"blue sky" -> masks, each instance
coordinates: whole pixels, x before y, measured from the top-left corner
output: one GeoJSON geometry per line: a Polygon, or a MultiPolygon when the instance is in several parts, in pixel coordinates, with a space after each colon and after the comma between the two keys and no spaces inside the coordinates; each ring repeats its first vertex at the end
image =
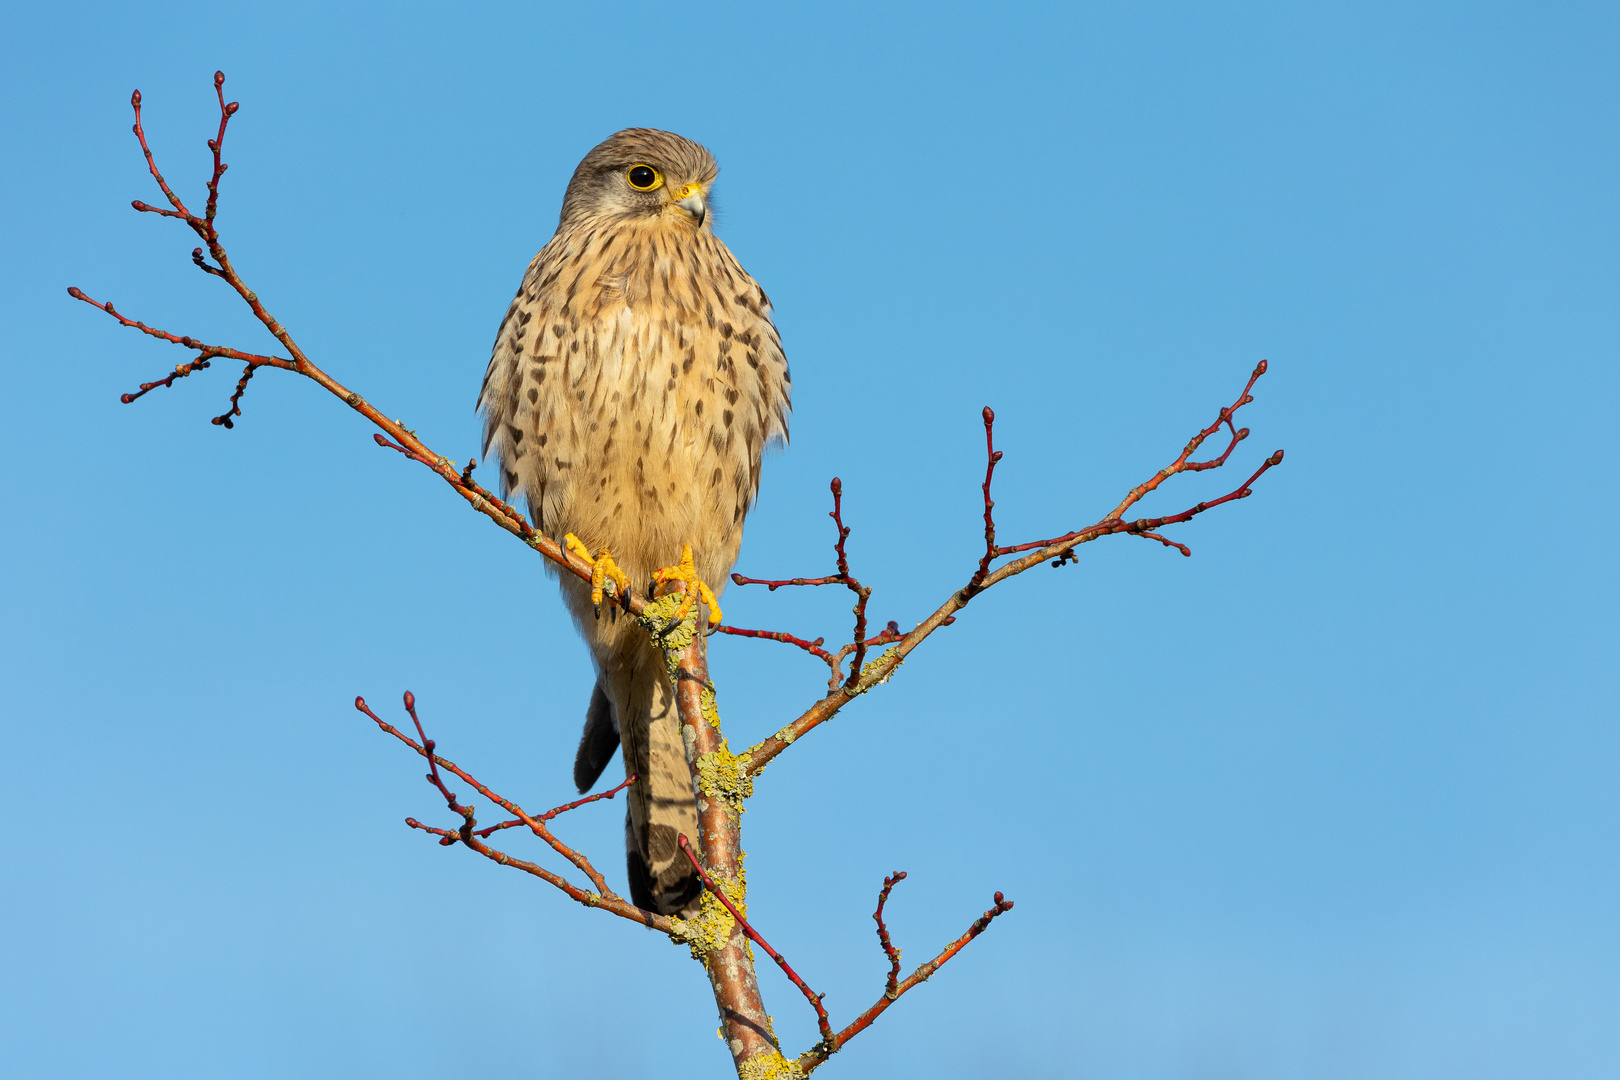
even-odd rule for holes
{"type": "MultiPolygon", "coordinates": [[[[226,364],[126,407],[117,396],[185,359],[67,298],[70,283],[167,329],[256,349],[270,340],[189,258],[191,234],[127,207],[156,197],[129,131],[129,90],[143,90],[154,149],[189,197],[202,189],[216,66],[243,107],[229,135],[221,224],[237,266],[317,361],[458,461],[477,450],[473,399],[496,325],[583,152],[625,125],[665,126],[705,142],[720,160],[719,230],[774,300],[794,375],[793,445],[769,462],[738,570],[766,578],[830,570],[827,479],[843,477],[855,572],[875,588],[873,615],[911,625],[968,577],[980,538],[981,406],[997,408],[1001,536],[1034,539],[1093,521],[1174,454],[1266,357],[1237,470],[1284,446],[1288,460],[1246,500],[1176,530],[1195,557],[1120,538],[986,594],[898,675],[771,766],[746,817],[752,914],[844,1021],[877,996],[885,970],[869,919],[883,874],[905,868],[890,922],[909,962],[923,960],[1004,891],[1018,908],[825,1067],[827,1076],[1200,1078],[1611,1077],[1620,1072],[1620,784],[1613,451],[1620,260],[1617,15],[1603,4],[686,7],[625,4],[596,13],[534,5],[17,6],[5,16],[0,315],[7,515],[0,536],[0,729],[11,767],[0,801],[12,834],[0,876],[0,1039],[20,1076],[165,1077],[724,1074],[711,998],[686,952],[402,826],[446,816],[416,763],[351,710],[357,692],[392,717],[409,687],[445,753],[533,807],[563,802],[591,673],[539,563],[308,383],[271,372],[256,378],[235,431],[211,427],[235,376],[226,364]]],[[[817,664],[775,644],[722,640],[712,657],[732,743],[752,742],[817,695],[817,664]]],[[[732,621],[834,638],[847,622],[846,597],[730,590],[732,621]]],[[[562,831],[622,880],[618,804],[571,814],[562,831]]],[[[790,1047],[814,1041],[813,1017],[785,979],[765,972],[767,1000],[790,1047]]],[[[1236,482],[1219,473],[1172,484],[1148,509],[1172,512],[1236,482]]]]}

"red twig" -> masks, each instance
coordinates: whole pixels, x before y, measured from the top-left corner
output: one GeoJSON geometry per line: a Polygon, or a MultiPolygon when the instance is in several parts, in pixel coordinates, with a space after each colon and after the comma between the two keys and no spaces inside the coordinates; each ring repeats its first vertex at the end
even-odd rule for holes
{"type": "Polygon", "coordinates": [[[1190,548],[1185,544],[1171,540],[1155,532],[1149,531],[1143,531],[1136,534],[1143,538],[1155,540],[1166,546],[1178,549],[1186,558],[1191,556],[1190,548]]]}
{"type": "Polygon", "coordinates": [[[816,994],[773,947],[750,925],[747,920],[716,885],[697,857],[684,833],[678,840],[678,845],[702,880],[704,885],[722,904],[733,917],[747,936],[770,956],[808,1000],[817,1014],[819,1028],[824,1043],[834,1038],[828,1015],[822,1003],[823,995],[816,994]]]}
{"type": "Polygon", "coordinates": [[[206,357],[199,357],[197,360],[177,366],[171,374],[154,382],[141,383],[137,392],[121,394],[121,403],[129,404],[156,388],[171,386],[176,379],[185,377],[196,371],[207,369],[211,365],[206,357]]]}
{"type": "MultiPolygon", "coordinates": [[[[532,820],[541,822],[548,821],[559,815],[596,801],[611,799],[618,793],[630,786],[638,779],[638,774],[631,774],[622,782],[609,790],[581,798],[548,811],[532,820]]],[[[521,818],[515,818],[504,822],[475,831],[475,835],[485,838],[497,831],[526,824],[521,818]]]]}
{"type": "MultiPolygon", "coordinates": [[[[827,662],[831,670],[829,689],[835,689],[841,681],[851,688],[859,680],[866,650],[872,644],[899,640],[899,636],[886,636],[892,631],[886,631],[869,641],[866,637],[866,609],[872,590],[850,574],[846,545],[851,529],[843,523],[841,513],[842,484],[840,478],[834,477],[830,483],[834,507],[828,514],[834,520],[837,533],[835,544],[836,574],[818,578],[756,579],[733,573],[730,578],[736,585],[763,584],[771,591],[784,586],[817,586],[831,584],[843,584],[855,594],[856,602],[852,610],[854,626],[850,643],[834,654],[811,649],[812,653],[827,662]],[[855,655],[847,681],[843,674],[843,662],[851,653],[855,655]]],[[[764,637],[805,646],[803,640],[772,632],[746,632],[738,635],[764,637]]],[[[891,622],[890,626],[897,634],[897,624],[891,622]]],[[[818,639],[814,644],[819,646],[824,639],[818,639]]]]}
{"type": "Polygon", "coordinates": [[[207,263],[202,247],[192,249],[192,262],[200,269],[213,276],[224,278],[225,274],[220,270],[207,263]]]}
{"type": "MultiPolygon", "coordinates": [[[[198,351],[198,358],[188,364],[178,365],[170,375],[150,383],[141,383],[138,392],[121,394],[120,399],[125,404],[133,403],[152,389],[171,386],[175,380],[209,367],[212,358],[225,358],[245,362],[249,372],[260,366],[270,366],[296,370],[296,364],[285,358],[245,352],[226,347],[210,345],[188,336],[176,335],[122,315],[111,302],[96,301],[77,287],[69,287],[69,295],[107,313],[122,325],[167,342],[198,351]]],[[[247,375],[232,398],[232,411],[225,416],[239,415],[240,392],[247,375]]],[[[222,418],[215,418],[212,423],[230,427],[222,418]]]]}
{"type": "Polygon", "coordinates": [[[1111,513],[1096,523],[1058,537],[1010,546],[994,544],[989,487],[998,454],[990,437],[993,412],[986,416],[988,462],[985,482],[987,547],[997,556],[1018,555],[1022,556],[991,569],[981,578],[977,570],[986,566],[982,558],[967,586],[955,591],[929,616],[898,640],[867,673],[858,669],[842,687],[831,687],[828,694],[780,730],[749,748],[749,775],[757,775],[785,748],[839,712],[855,696],[885,680],[906,657],[941,626],[948,625],[973,596],[1044,561],[1055,560],[1054,565],[1073,560],[1074,548],[1103,536],[1118,534],[1144,536],[1190,554],[1188,547],[1158,534],[1161,527],[1186,521],[1219,505],[1248,496],[1259,477],[1282,462],[1283,450],[1274,451],[1241,485],[1219,498],[1200,502],[1177,514],[1126,521],[1122,515],[1171,476],[1184,472],[1219,467],[1249,432],[1235,427],[1233,416],[1253,399],[1250,391],[1269,366],[1262,360],[1255,368],[1238,399],[1230,406],[1222,407],[1215,421],[1195,434],[1174,461],[1131,490],[1111,513]],[[1232,434],[1227,447],[1217,458],[1195,462],[1190,458],[1208,438],[1225,426],[1232,434]]]}
{"type": "Polygon", "coordinates": [[[991,489],[995,467],[1002,457],[1002,452],[995,450],[993,443],[993,426],[995,415],[991,407],[985,406],[982,411],[986,440],[987,466],[983,485],[985,551],[966,590],[970,597],[978,592],[990,571],[990,564],[1000,553],[995,541],[996,532],[993,516],[994,503],[991,497],[991,489]]]}
{"type": "MultiPolygon", "coordinates": [[[[192,371],[203,369],[200,361],[221,357],[240,361],[252,368],[278,367],[306,376],[363,416],[394,440],[393,446],[434,471],[473,508],[571,574],[589,580],[589,568],[570,561],[558,543],[538,532],[513,508],[470,479],[471,467],[459,475],[448,458],[434,452],[410,431],[311,362],[291,336],[237,273],[214,225],[220,179],[227,167],[221,158],[224,131],[239,105],[223,100],[223,74],[216,72],[214,82],[220,106],[220,128],[209,144],[216,163],[208,182],[209,200],[203,216],[192,214],[158,168],[144,131],[139,90],[131,98],[135,116],[134,130],[150,173],[172,209],[156,208],[136,199],[132,204],[136,210],[182,221],[205,243],[192,251],[193,263],[229,284],[265,328],[287,349],[289,357],[270,356],[210,345],[191,338],[156,329],[119,314],[111,303],[96,302],[74,286],[69,295],[99,308],[122,324],[173,344],[197,350],[200,355],[190,366],[192,371]]],[[[634,614],[641,611],[647,600],[642,595],[626,595],[624,607],[634,614]]],[[[240,394],[235,395],[229,412],[214,421],[221,426],[240,413],[240,394]]],[[[122,396],[129,403],[159,385],[172,385],[172,377],[144,386],[141,392],[122,396]]]]}
{"type": "Polygon", "coordinates": [[[225,77],[222,71],[216,71],[214,81],[220,112],[220,122],[216,138],[207,144],[212,152],[214,165],[212,174],[207,184],[208,196],[204,219],[211,224],[216,216],[219,181],[228,167],[221,159],[222,147],[229,118],[239,109],[239,103],[226,103],[223,96],[223,86],[225,77]]]}
{"type": "Polygon", "coordinates": [[[795,1064],[803,1072],[808,1073],[817,1067],[852,1038],[867,1028],[892,1004],[911,989],[925,981],[987,928],[994,919],[1012,909],[1014,904],[997,891],[993,898],[994,906],[977,919],[965,933],[950,943],[935,957],[921,965],[891,991],[887,990],[876,1002],[830,1039],[826,1039],[798,1058],[795,1064]]]}
{"type": "Polygon", "coordinates": [[[1125,534],[1144,536],[1181,550],[1187,556],[1191,552],[1185,545],[1170,541],[1152,531],[1167,525],[1182,523],[1217,506],[1252,495],[1252,485],[1260,476],[1282,462],[1285,451],[1279,450],[1263,461],[1262,465],[1241,484],[1230,492],[1215,499],[1200,502],[1180,513],[1154,518],[1142,518],[1127,522],[1116,518],[1109,518],[1090,526],[1055,538],[1027,543],[1001,549],[1003,555],[1067,545],[1070,552],[1080,542],[1084,542],[1104,535],[1125,534]]]}
{"type": "Polygon", "coordinates": [[[893,886],[906,878],[907,874],[902,871],[896,871],[893,875],[887,876],[884,880],[874,917],[877,924],[877,933],[882,947],[891,964],[891,968],[886,983],[885,996],[891,999],[898,996],[898,980],[901,967],[901,951],[892,944],[890,935],[883,918],[884,908],[893,886]]]}
{"type": "Polygon", "coordinates": [[[866,637],[866,608],[872,589],[862,584],[850,574],[845,544],[851,529],[844,525],[841,516],[841,480],[835,476],[830,485],[834,500],[834,507],[830,514],[838,531],[838,538],[835,546],[839,576],[856,597],[856,602],[852,610],[855,620],[852,638],[853,654],[846,686],[852,688],[860,677],[867,646],[866,637]]]}
{"type": "Polygon", "coordinates": [[[818,578],[766,579],[749,578],[733,572],[730,579],[739,586],[755,584],[762,584],[767,586],[769,591],[774,591],[778,588],[786,586],[817,586],[831,584],[843,584],[843,578],[838,575],[834,575],[818,578]]]}
{"type": "Polygon", "coordinates": [[[226,413],[212,418],[211,423],[229,429],[233,427],[232,417],[241,415],[240,401],[256,369],[254,365],[250,363],[244,370],[230,398],[230,408],[226,413]]]}
{"type": "Polygon", "coordinates": [[[437,836],[444,847],[459,843],[501,865],[510,866],[548,882],[577,902],[602,909],[666,933],[671,929],[667,917],[638,908],[613,892],[587,858],[555,837],[544,823],[551,816],[600,797],[609,797],[624,787],[562,807],[538,818],[526,813],[521,807],[491,790],[461,767],[437,754],[435,741],[428,739],[416,713],[414,695],[407,690],[404,705],[411,716],[421,742],[410,737],[376,715],[361,696],[355,699],[355,708],[369,717],[384,731],[430,761],[428,779],[445,799],[448,807],[463,819],[459,828],[453,831],[426,825],[411,817],[405,820],[410,827],[437,836]],[[440,772],[441,768],[456,776],[514,816],[534,834],[585,873],[596,891],[583,890],[559,875],[532,862],[517,858],[484,843],[476,824],[473,807],[460,804],[455,793],[449,791],[440,772]]]}
{"type": "MultiPolygon", "coordinates": [[[[830,673],[829,691],[836,690],[844,680],[842,662],[857,648],[854,642],[843,645],[836,653],[830,653],[821,647],[825,639],[819,638],[809,641],[784,632],[745,629],[722,625],[712,628],[715,632],[750,638],[773,640],[793,645],[810,653],[828,665],[830,673]]],[[[868,648],[899,642],[906,636],[899,631],[897,622],[891,620],[884,629],[874,636],[865,639],[864,645],[868,648]]],[[[947,618],[946,623],[955,622],[954,618],[947,618]]]]}
{"type": "Polygon", "coordinates": [[[821,637],[810,641],[782,632],[746,629],[732,626],[721,625],[712,628],[714,632],[750,638],[773,640],[793,645],[806,651],[831,664],[834,658],[821,647],[825,639],[821,637]]]}

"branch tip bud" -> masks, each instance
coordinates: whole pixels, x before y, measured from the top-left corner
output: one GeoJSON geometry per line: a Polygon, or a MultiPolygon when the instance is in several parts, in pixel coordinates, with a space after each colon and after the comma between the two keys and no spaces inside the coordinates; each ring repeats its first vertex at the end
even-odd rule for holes
{"type": "Polygon", "coordinates": [[[357,695],[354,702],[357,711],[366,711],[366,703],[363,696],[357,695]]]}
{"type": "Polygon", "coordinates": [[[225,76],[222,70],[216,70],[213,77],[214,85],[218,87],[222,86],[225,80],[225,76]]]}
{"type": "Polygon", "coordinates": [[[988,405],[983,407],[982,412],[983,421],[987,426],[993,423],[995,418],[995,414],[992,408],[988,405]]]}
{"type": "Polygon", "coordinates": [[[415,705],[415,700],[414,695],[410,690],[404,691],[404,704],[407,709],[412,709],[415,705]]]}
{"type": "Polygon", "coordinates": [[[131,102],[132,106],[138,108],[142,102],[142,97],[141,92],[136,88],[132,93],[131,102]]]}

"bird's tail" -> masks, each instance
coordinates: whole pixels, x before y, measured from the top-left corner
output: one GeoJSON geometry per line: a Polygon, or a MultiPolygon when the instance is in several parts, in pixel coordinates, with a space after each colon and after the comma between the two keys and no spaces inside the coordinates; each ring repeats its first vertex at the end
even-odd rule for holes
{"type": "Polygon", "coordinates": [[[702,886],[688,861],[677,848],[682,833],[695,841],[698,835],[697,811],[673,693],[659,656],[647,656],[651,663],[609,665],[601,671],[587,711],[585,727],[575,764],[575,780],[582,793],[595,783],[609,760],[615,743],[622,745],[626,774],[634,772],[640,779],[629,789],[626,822],[626,845],[630,898],[639,907],[665,914],[694,914],[702,886]]]}

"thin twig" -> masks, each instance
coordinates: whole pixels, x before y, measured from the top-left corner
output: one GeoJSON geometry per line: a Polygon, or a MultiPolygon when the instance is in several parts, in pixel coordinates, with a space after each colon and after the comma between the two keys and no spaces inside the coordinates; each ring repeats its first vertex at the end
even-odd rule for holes
{"type": "MultiPolygon", "coordinates": [[[[221,158],[225,129],[238,110],[238,103],[223,101],[223,74],[216,71],[214,81],[220,108],[220,128],[210,145],[216,161],[207,183],[210,198],[203,217],[191,212],[160,171],[144,131],[140,91],[130,97],[135,119],[133,130],[150,173],[171,208],[166,209],[135,200],[132,204],[137,211],[182,220],[204,243],[192,253],[194,264],[227,282],[269,332],[288,350],[289,357],[270,356],[210,345],[182,335],[176,335],[124,317],[109,303],[95,301],[74,286],[69,295],[99,308],[125,326],[199,352],[199,360],[226,358],[240,361],[253,368],[272,367],[293,371],[314,381],[378,427],[408,456],[430,468],[474,509],[568,572],[588,580],[590,569],[570,562],[559,544],[535,530],[519,512],[470,479],[470,473],[458,474],[448,459],[430,449],[405,426],[389,417],[311,362],[284,327],[270,313],[255,292],[239,277],[213,221],[218,208],[219,181],[228,166],[221,158]]],[[[638,614],[647,602],[644,596],[632,594],[624,599],[627,610],[638,614]]],[[[240,396],[235,397],[227,414],[215,420],[224,428],[226,420],[240,414],[240,396]]],[[[145,391],[124,396],[126,401],[136,401],[145,391]]],[[[160,379],[151,386],[173,384],[160,379]]]]}
{"type": "Polygon", "coordinates": [[[876,1002],[830,1039],[826,1038],[799,1057],[794,1064],[807,1075],[857,1034],[871,1026],[875,1019],[903,995],[928,978],[986,929],[994,919],[1012,909],[1014,904],[997,891],[993,898],[993,907],[976,920],[965,933],[950,943],[935,957],[921,965],[891,991],[887,990],[876,1002]]]}
{"type": "Polygon", "coordinates": [[[727,625],[711,627],[711,631],[740,637],[772,640],[793,645],[808,652],[830,664],[833,660],[833,656],[820,647],[824,644],[825,639],[821,637],[812,640],[806,640],[784,632],[746,629],[727,625]]]}
{"type": "Polygon", "coordinates": [[[197,360],[177,366],[171,374],[154,382],[141,383],[137,392],[121,394],[120,399],[123,404],[131,403],[152,390],[161,387],[166,388],[172,385],[175,380],[188,376],[196,371],[207,369],[210,365],[209,358],[200,355],[197,360]]]}
{"type": "Polygon", "coordinates": [[[828,1015],[822,1003],[823,995],[816,994],[773,947],[755,929],[717,886],[699,861],[686,836],[682,834],[678,839],[678,845],[699,875],[705,887],[721,902],[747,936],[771,957],[811,1004],[817,1014],[818,1026],[824,1041],[832,1039],[833,1035],[828,1015]]]}
{"type": "Polygon", "coordinates": [[[501,865],[508,865],[542,879],[585,906],[596,907],[666,933],[672,928],[666,916],[638,908],[613,892],[586,858],[556,838],[544,824],[544,818],[534,818],[516,804],[494,792],[453,762],[435,753],[436,745],[426,737],[415,711],[415,696],[407,691],[404,701],[422,739],[420,743],[377,716],[361,696],[355,699],[355,708],[372,719],[384,731],[430,761],[429,781],[441,792],[452,810],[464,819],[454,832],[429,826],[409,817],[405,820],[411,827],[438,836],[442,846],[459,843],[501,865]],[[581,890],[566,879],[534,863],[511,856],[484,843],[474,828],[473,807],[463,807],[445,785],[438,769],[443,768],[516,817],[549,846],[587,874],[596,891],[581,890]]]}
{"type": "MultiPolygon", "coordinates": [[[[638,778],[638,774],[630,774],[623,782],[608,790],[581,798],[548,811],[534,818],[538,822],[548,821],[559,815],[596,801],[612,799],[621,791],[632,785],[638,778]]],[[[475,831],[475,835],[485,838],[497,831],[526,824],[522,818],[515,818],[504,822],[475,831]]]]}
{"type": "Polygon", "coordinates": [[[969,596],[979,592],[989,572],[991,563],[1001,552],[996,545],[996,531],[993,516],[994,503],[990,495],[995,467],[1002,457],[1002,452],[995,450],[993,442],[993,427],[995,416],[993,409],[987,405],[981,410],[985,429],[987,463],[985,477],[982,486],[984,509],[984,524],[985,551],[979,562],[978,567],[966,588],[969,596]]]}
{"type": "Polygon", "coordinates": [[[898,996],[898,980],[901,967],[901,951],[892,944],[891,937],[883,918],[885,906],[894,885],[908,876],[904,871],[897,871],[892,875],[885,877],[875,913],[873,917],[877,924],[877,933],[882,947],[891,964],[891,968],[886,983],[885,996],[891,999],[898,996]]]}
{"type": "Polygon", "coordinates": [[[778,588],[786,586],[816,586],[832,584],[843,584],[843,578],[837,575],[818,578],[766,579],[749,578],[737,573],[730,574],[732,582],[740,586],[756,584],[766,585],[772,593],[778,588]]]}
{"type": "MultiPolygon", "coordinates": [[[[1058,537],[1010,546],[991,545],[997,556],[1016,554],[1023,556],[993,568],[980,580],[976,570],[966,587],[956,590],[927,618],[903,636],[867,670],[834,689],[791,722],[749,749],[748,773],[755,776],[788,746],[838,713],[853,698],[886,680],[906,657],[935,631],[953,620],[975,595],[1046,560],[1070,561],[1074,548],[1104,536],[1119,534],[1146,536],[1189,553],[1187,548],[1158,534],[1163,527],[1184,522],[1215,507],[1251,495],[1253,484],[1268,470],[1282,464],[1283,450],[1274,451],[1245,481],[1223,496],[1200,502],[1177,514],[1126,521],[1119,516],[1174,474],[1222,465],[1236,444],[1248,436],[1248,428],[1236,429],[1232,420],[1239,409],[1253,400],[1250,391],[1269,366],[1261,360],[1234,405],[1222,407],[1215,421],[1195,434],[1177,458],[1146,481],[1132,488],[1111,514],[1096,523],[1058,537]],[[1203,462],[1191,462],[1191,456],[1206,439],[1224,426],[1232,433],[1229,445],[1219,457],[1203,462]]],[[[987,490],[997,453],[988,434],[993,412],[987,420],[987,490]]]]}

